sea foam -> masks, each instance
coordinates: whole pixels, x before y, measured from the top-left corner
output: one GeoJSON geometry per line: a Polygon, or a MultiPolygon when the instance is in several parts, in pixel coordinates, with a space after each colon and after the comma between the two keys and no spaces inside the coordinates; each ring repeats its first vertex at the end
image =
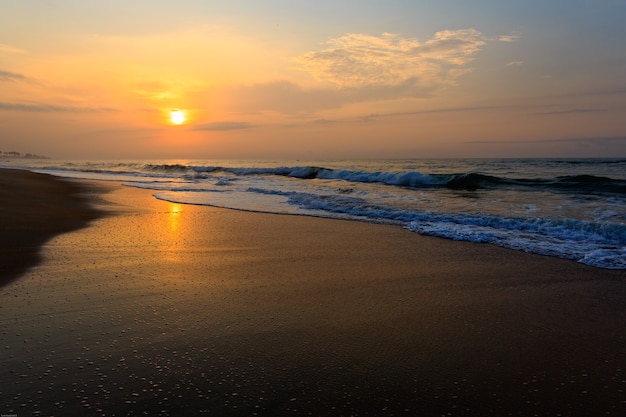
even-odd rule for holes
{"type": "Polygon", "coordinates": [[[493,244],[511,249],[576,260],[597,267],[626,269],[626,159],[598,159],[552,160],[546,159],[502,160],[415,160],[393,161],[347,161],[282,164],[266,161],[239,163],[235,161],[196,161],[171,163],[167,161],[39,161],[30,161],[31,166],[22,168],[64,177],[119,181],[129,186],[154,190],[157,198],[168,201],[274,213],[305,215],[399,225],[417,233],[451,239],[493,244]]]}

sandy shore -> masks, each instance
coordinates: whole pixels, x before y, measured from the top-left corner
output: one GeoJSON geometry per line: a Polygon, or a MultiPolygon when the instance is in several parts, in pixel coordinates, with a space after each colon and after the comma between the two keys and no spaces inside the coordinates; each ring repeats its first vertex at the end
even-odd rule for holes
{"type": "MultiPolygon", "coordinates": [[[[94,221],[89,209],[68,212],[91,225],[41,242],[41,262],[0,288],[0,414],[30,415],[185,415],[442,416],[626,416],[626,271],[601,270],[568,261],[526,254],[493,247],[424,237],[396,227],[302,217],[259,214],[168,203],[154,199],[149,191],[114,185],[100,188],[91,205],[110,214],[94,221]]],[[[22,214],[15,207],[34,206],[37,197],[25,187],[20,193],[2,197],[3,230],[22,214]]],[[[71,189],[54,192],[64,202],[79,187],[94,187],[90,182],[62,181],[71,189]]],[[[47,189],[57,182],[44,175],[28,179],[47,189]]],[[[2,171],[2,183],[9,184],[15,173],[2,171]]]]}
{"type": "Polygon", "coordinates": [[[73,182],[59,180],[49,177],[45,182],[41,175],[22,170],[0,169],[0,285],[6,284],[21,274],[30,266],[39,262],[39,247],[53,236],[57,234],[81,228],[100,214],[88,204],[87,195],[90,189],[73,182]]]}

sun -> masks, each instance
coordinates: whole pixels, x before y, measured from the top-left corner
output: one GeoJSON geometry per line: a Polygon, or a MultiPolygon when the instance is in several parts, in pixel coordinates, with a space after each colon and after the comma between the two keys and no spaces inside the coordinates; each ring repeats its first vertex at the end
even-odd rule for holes
{"type": "Polygon", "coordinates": [[[186,116],[184,111],[176,109],[177,110],[171,110],[170,113],[170,120],[172,124],[179,125],[183,124],[186,120],[186,116]]]}

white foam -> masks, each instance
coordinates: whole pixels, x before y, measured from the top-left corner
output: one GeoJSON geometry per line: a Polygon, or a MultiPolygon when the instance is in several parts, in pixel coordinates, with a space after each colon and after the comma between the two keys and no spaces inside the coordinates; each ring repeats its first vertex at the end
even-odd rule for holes
{"type": "Polygon", "coordinates": [[[626,257],[622,243],[626,240],[626,226],[612,223],[595,223],[573,219],[557,220],[534,218],[520,218],[486,215],[421,212],[370,203],[360,197],[332,194],[321,195],[309,193],[251,188],[241,191],[173,191],[156,193],[155,197],[173,202],[206,205],[243,210],[285,214],[300,214],[333,218],[344,218],[379,223],[398,224],[418,233],[457,240],[491,244],[516,250],[576,260],[587,264],[604,268],[626,268],[626,257]]]}
{"type": "Polygon", "coordinates": [[[582,263],[598,267],[610,269],[626,269],[626,247],[611,249],[599,249],[591,251],[584,256],[580,261],[582,263]]]}
{"type": "MultiPolygon", "coordinates": [[[[214,206],[242,210],[348,219],[400,225],[419,233],[459,240],[488,243],[513,249],[571,259],[603,268],[626,268],[626,199],[619,192],[619,181],[623,181],[622,169],[608,173],[619,179],[611,185],[616,191],[610,196],[590,194],[585,191],[566,192],[543,189],[542,181],[529,180],[538,185],[537,191],[528,192],[524,181],[507,182],[506,174],[483,161],[478,165],[493,167],[484,174],[453,175],[449,172],[475,172],[477,165],[457,161],[451,166],[441,166],[431,174],[422,173],[419,164],[405,165],[396,172],[394,163],[332,164],[332,169],[313,166],[276,166],[268,161],[248,167],[237,164],[197,164],[130,162],[109,161],[105,162],[38,162],[31,170],[64,177],[118,181],[130,186],[155,190],[155,197],[172,202],[214,206]],[[491,180],[490,189],[473,192],[462,186],[491,180]],[[452,180],[462,183],[459,190],[440,187],[452,180]]],[[[552,171],[528,171],[526,164],[520,164],[518,174],[528,176],[552,171]]],[[[553,172],[551,177],[558,178],[557,174],[575,174],[576,166],[567,165],[567,172],[553,172]]],[[[594,169],[606,169],[605,165],[593,163],[594,169]]],[[[551,166],[544,161],[536,161],[539,167],[551,166]]],[[[596,177],[604,171],[593,172],[596,177]]]]}

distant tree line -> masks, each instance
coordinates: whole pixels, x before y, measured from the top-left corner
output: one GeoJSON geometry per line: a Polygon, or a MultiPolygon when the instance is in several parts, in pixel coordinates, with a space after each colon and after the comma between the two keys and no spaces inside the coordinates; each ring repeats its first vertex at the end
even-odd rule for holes
{"type": "Polygon", "coordinates": [[[37,159],[50,159],[47,157],[30,153],[25,153],[23,154],[19,152],[11,151],[0,151],[0,157],[11,158],[37,159]]]}

